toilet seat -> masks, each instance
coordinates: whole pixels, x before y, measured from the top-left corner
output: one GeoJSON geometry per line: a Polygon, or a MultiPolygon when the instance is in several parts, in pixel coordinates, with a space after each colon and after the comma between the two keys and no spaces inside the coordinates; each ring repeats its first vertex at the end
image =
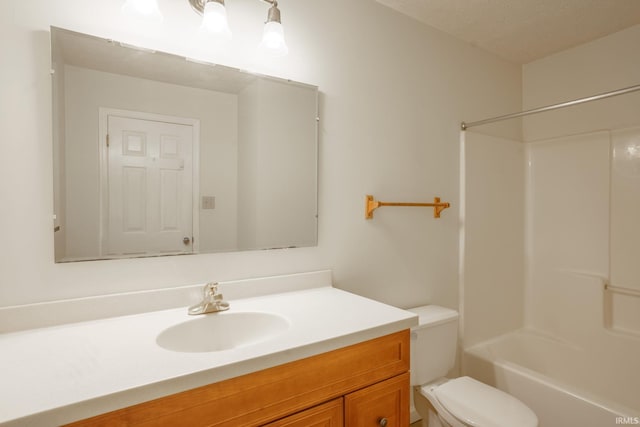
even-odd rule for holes
{"type": "Polygon", "coordinates": [[[487,427],[535,427],[539,424],[537,418],[533,411],[516,398],[504,392],[466,376],[447,381],[430,384],[421,387],[421,391],[430,401],[440,416],[448,423],[455,427],[460,426],[487,427]]]}

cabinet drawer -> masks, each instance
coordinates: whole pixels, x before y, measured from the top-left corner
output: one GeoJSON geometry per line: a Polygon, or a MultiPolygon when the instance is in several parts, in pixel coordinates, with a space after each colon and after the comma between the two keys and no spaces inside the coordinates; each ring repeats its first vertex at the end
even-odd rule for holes
{"type": "Polygon", "coordinates": [[[409,372],[352,393],[345,396],[345,427],[407,427],[409,423],[409,391],[410,385],[409,372]]]}
{"type": "Polygon", "coordinates": [[[264,427],[343,427],[343,399],[339,398],[329,402],[309,409],[285,418],[269,424],[264,427]]]}

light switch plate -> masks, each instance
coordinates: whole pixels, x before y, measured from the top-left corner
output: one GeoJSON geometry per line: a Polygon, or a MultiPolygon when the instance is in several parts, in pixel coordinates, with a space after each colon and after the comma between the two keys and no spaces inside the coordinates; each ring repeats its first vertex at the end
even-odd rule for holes
{"type": "Polygon", "coordinates": [[[203,210],[208,210],[215,209],[215,196],[202,196],[202,198],[201,205],[203,210]]]}

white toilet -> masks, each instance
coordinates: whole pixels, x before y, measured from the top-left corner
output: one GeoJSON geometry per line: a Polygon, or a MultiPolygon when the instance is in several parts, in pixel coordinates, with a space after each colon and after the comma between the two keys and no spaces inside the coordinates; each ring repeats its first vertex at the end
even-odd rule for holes
{"type": "Polygon", "coordinates": [[[484,427],[538,427],[538,421],[534,412],[523,403],[511,395],[469,377],[450,379],[443,377],[454,366],[457,343],[458,312],[434,305],[428,305],[408,310],[419,315],[419,325],[412,329],[411,340],[411,381],[415,410],[422,418],[422,427],[467,427],[471,426],[484,427]]]}

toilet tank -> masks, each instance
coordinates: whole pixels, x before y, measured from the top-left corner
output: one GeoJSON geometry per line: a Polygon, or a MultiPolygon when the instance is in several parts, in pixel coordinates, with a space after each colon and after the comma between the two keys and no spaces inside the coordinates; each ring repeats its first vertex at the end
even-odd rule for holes
{"type": "Polygon", "coordinates": [[[434,305],[429,305],[407,309],[419,315],[419,325],[411,329],[411,385],[422,385],[444,376],[454,367],[457,345],[458,320],[459,316],[457,311],[434,305]]]}

